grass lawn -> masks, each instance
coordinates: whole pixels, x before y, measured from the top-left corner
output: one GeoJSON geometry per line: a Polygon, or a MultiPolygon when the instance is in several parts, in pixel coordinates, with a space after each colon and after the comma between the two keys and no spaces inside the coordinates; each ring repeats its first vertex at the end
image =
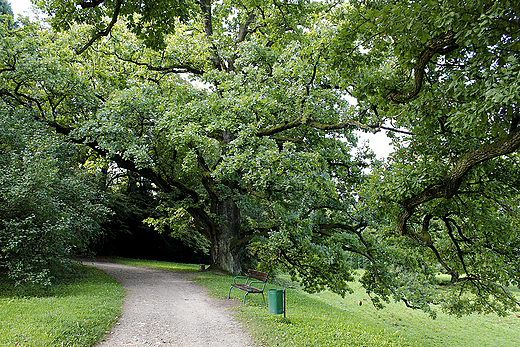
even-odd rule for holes
{"type": "MultiPolygon", "coordinates": [[[[520,319],[514,314],[507,317],[499,317],[492,315],[474,315],[458,318],[441,314],[434,320],[424,313],[406,308],[403,304],[392,303],[382,310],[377,310],[372,306],[368,297],[359,285],[354,285],[355,292],[343,299],[333,293],[307,294],[298,289],[287,289],[287,319],[280,315],[268,315],[268,309],[264,307],[261,295],[249,294],[245,305],[240,307],[237,319],[241,320],[253,334],[259,344],[270,346],[438,346],[446,347],[477,346],[520,346],[520,319]]],[[[209,295],[226,298],[233,277],[209,272],[195,272],[194,280],[208,288],[209,295]]],[[[185,265],[170,263],[126,260],[126,264],[141,265],[152,267],[158,266],[166,270],[185,269],[185,265]]],[[[233,288],[232,297],[241,301],[243,297],[243,293],[233,288]]],[[[282,288],[274,285],[267,285],[266,289],[282,288]]],[[[191,265],[192,270],[197,271],[199,265],[191,265]]]]}
{"type": "MultiPolygon", "coordinates": [[[[355,292],[345,298],[326,292],[311,295],[294,288],[287,289],[287,319],[280,315],[269,315],[260,294],[249,294],[245,305],[239,307],[237,317],[253,335],[259,345],[270,346],[441,346],[520,346],[520,319],[514,314],[507,317],[499,317],[491,315],[471,315],[460,319],[442,314],[435,320],[421,312],[411,310],[400,304],[391,304],[382,310],[376,310],[360,286],[355,284],[355,292]]],[[[121,299],[124,293],[122,287],[98,269],[74,265],[75,273],[60,284],[45,290],[14,288],[4,275],[0,273],[0,346],[89,346],[101,339],[120,313],[121,299]]],[[[195,281],[205,286],[211,296],[226,298],[233,276],[198,271],[199,265],[123,259],[117,259],[120,263],[174,271],[193,272],[195,281]]],[[[235,289],[231,292],[233,298],[242,301],[243,293],[235,289]]],[[[266,289],[282,288],[269,284],[266,289]]]]}
{"type": "Polygon", "coordinates": [[[114,258],[112,261],[122,264],[138,266],[148,268],[164,270],[179,272],[192,272],[199,271],[199,265],[193,264],[188,264],[167,262],[151,260],[132,259],[122,258],[114,258]]]}
{"type": "Polygon", "coordinates": [[[119,316],[121,309],[122,298],[124,291],[122,287],[100,270],[79,265],[73,264],[74,272],[59,284],[46,289],[14,287],[4,274],[0,274],[0,346],[28,346],[32,347],[49,346],[89,346],[99,341],[119,316]]]}

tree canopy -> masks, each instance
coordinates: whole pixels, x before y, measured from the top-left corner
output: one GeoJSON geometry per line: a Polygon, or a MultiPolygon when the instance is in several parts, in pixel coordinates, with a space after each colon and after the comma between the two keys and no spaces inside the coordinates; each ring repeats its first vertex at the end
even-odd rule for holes
{"type": "Polygon", "coordinates": [[[12,25],[12,19],[14,16],[12,9],[10,5],[7,1],[8,0],[0,0],[0,24],[7,23],[10,28],[12,25]],[[10,19],[5,20],[7,19],[6,18],[10,17],[10,19]]]}
{"type": "Polygon", "coordinates": [[[19,108],[62,135],[152,182],[170,217],[150,223],[176,225],[210,241],[213,267],[238,273],[247,248],[267,267],[285,266],[310,292],[328,288],[344,295],[353,274],[350,259],[361,256],[371,263],[361,280],[376,303],[393,298],[430,312],[436,307],[458,315],[474,311],[503,313],[519,304],[504,285],[520,282],[518,215],[519,79],[519,18],[510,1],[483,2],[431,1],[210,1],[190,2],[136,1],[41,1],[53,27],[66,32],[42,31],[30,25],[8,33],[0,68],[2,99],[12,108],[19,108]],[[358,146],[355,130],[370,133],[385,131],[392,137],[395,151],[385,162],[376,161],[370,150],[358,146]],[[435,275],[444,272],[452,278],[447,290],[439,290],[435,275]]]}
{"type": "Polygon", "coordinates": [[[13,17],[13,14],[12,9],[8,1],[6,0],[0,0],[0,15],[7,15],[13,17]]]}

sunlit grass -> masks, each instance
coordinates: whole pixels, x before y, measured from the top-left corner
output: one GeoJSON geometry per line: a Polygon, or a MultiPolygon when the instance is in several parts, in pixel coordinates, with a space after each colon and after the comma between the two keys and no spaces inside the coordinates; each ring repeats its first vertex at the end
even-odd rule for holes
{"type": "Polygon", "coordinates": [[[158,269],[163,270],[181,272],[190,272],[199,271],[200,265],[192,264],[188,264],[168,262],[151,260],[132,259],[122,258],[115,258],[111,261],[118,263],[127,265],[138,266],[148,268],[158,269]]]}
{"type": "Polygon", "coordinates": [[[408,309],[401,303],[391,303],[381,310],[375,309],[359,284],[353,284],[355,292],[343,299],[329,292],[312,295],[322,301],[352,314],[353,317],[361,317],[376,324],[381,324],[385,329],[406,337],[416,346],[520,346],[520,320],[515,313],[503,318],[495,315],[481,315],[475,314],[459,318],[439,313],[437,319],[433,319],[424,312],[408,309]],[[358,305],[362,300],[362,306],[358,305]]]}
{"type": "MultiPolygon", "coordinates": [[[[259,343],[270,346],[412,346],[405,337],[395,333],[387,331],[377,324],[372,324],[371,319],[355,319],[343,310],[328,303],[315,296],[304,293],[298,289],[287,289],[287,307],[286,318],[281,315],[269,315],[267,307],[264,307],[261,295],[257,294],[249,294],[245,304],[239,308],[242,314],[238,317],[252,332],[259,343]]],[[[202,284],[210,290],[210,294],[219,297],[226,297],[233,277],[207,273],[201,273],[195,276],[195,280],[202,284]]],[[[234,289],[231,296],[241,301],[244,293],[234,289]]],[[[282,287],[268,284],[268,289],[277,289],[282,287]]],[[[266,301],[268,296],[266,292],[266,301]]]]}
{"type": "Polygon", "coordinates": [[[121,309],[121,301],[124,291],[122,287],[100,270],[79,265],[73,265],[74,272],[61,284],[55,285],[49,288],[40,288],[14,287],[4,274],[0,274],[0,346],[28,346],[32,347],[47,346],[90,346],[99,341],[119,316],[121,309]]]}

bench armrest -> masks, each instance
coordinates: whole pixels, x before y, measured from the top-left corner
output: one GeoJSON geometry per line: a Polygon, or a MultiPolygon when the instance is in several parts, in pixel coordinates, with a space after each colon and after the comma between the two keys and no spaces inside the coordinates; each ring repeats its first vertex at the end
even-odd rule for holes
{"type": "Polygon", "coordinates": [[[236,285],[236,282],[237,284],[236,279],[246,279],[246,284],[247,282],[248,277],[246,276],[235,276],[233,280],[233,284],[234,282],[236,285]]]}
{"type": "Polygon", "coordinates": [[[250,285],[249,286],[251,290],[252,284],[258,283],[259,284],[263,284],[262,288],[261,289],[263,290],[266,284],[266,282],[260,281],[252,281],[246,284],[250,285]]]}

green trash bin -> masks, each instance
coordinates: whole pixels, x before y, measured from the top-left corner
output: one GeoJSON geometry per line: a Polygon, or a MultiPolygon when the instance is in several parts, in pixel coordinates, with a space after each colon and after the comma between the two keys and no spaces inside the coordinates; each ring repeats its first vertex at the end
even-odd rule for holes
{"type": "Polygon", "coordinates": [[[271,289],[269,290],[268,291],[268,298],[269,314],[282,314],[282,312],[285,316],[285,290],[283,289],[271,289]]]}

